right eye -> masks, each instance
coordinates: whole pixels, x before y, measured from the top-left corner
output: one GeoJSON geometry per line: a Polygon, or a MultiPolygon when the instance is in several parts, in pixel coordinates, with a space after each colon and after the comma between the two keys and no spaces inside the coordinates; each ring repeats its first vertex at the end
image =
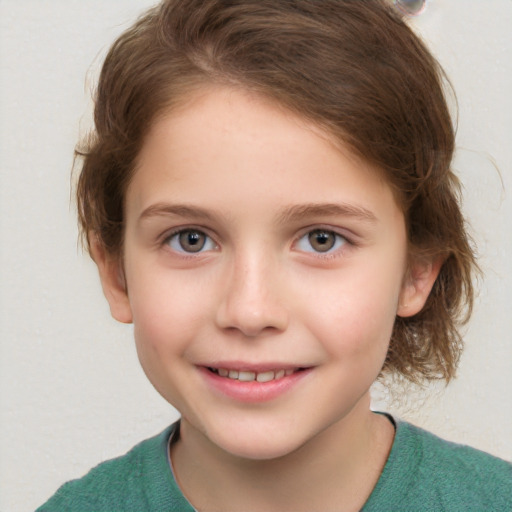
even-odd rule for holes
{"type": "Polygon", "coordinates": [[[166,239],[165,243],[173,250],[180,253],[198,253],[215,249],[216,245],[212,239],[202,231],[195,229],[183,229],[172,234],[166,239]]]}

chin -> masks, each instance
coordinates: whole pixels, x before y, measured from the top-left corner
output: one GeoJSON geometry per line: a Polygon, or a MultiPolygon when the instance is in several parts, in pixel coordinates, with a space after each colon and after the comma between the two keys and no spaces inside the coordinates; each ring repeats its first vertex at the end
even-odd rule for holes
{"type": "Polygon", "coordinates": [[[247,444],[237,445],[230,444],[229,446],[221,447],[227,452],[236,457],[249,460],[260,461],[273,460],[285,457],[296,450],[301,445],[292,445],[288,443],[285,445],[271,444],[267,443],[263,444],[255,443],[247,444]]]}
{"type": "Polygon", "coordinates": [[[305,444],[308,439],[301,439],[295,436],[291,436],[289,430],[276,435],[271,431],[247,432],[239,431],[235,433],[232,429],[231,431],[225,431],[218,436],[210,436],[210,441],[217,445],[220,449],[232,455],[232,456],[250,460],[272,460],[287,456],[305,444]]]}

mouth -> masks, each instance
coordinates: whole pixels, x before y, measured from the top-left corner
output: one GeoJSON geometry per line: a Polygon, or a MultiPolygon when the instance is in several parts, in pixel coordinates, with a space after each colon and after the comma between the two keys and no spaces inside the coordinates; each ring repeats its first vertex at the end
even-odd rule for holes
{"type": "Polygon", "coordinates": [[[264,383],[283,379],[284,377],[288,377],[296,373],[305,371],[308,368],[303,368],[299,367],[286,369],[280,368],[270,370],[260,371],[239,370],[233,369],[208,367],[207,370],[221,377],[242,382],[255,382],[264,383]]]}
{"type": "Polygon", "coordinates": [[[199,367],[201,373],[204,377],[207,384],[214,392],[240,403],[257,403],[270,402],[277,398],[290,392],[309,376],[315,367],[284,366],[277,364],[256,365],[230,362],[229,364],[223,363],[213,366],[205,365],[199,367]]]}

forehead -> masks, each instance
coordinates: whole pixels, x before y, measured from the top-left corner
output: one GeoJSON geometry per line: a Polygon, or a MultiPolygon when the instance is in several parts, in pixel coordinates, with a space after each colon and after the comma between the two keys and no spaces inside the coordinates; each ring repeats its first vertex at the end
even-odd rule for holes
{"type": "Polygon", "coordinates": [[[394,201],[390,188],[383,179],[381,172],[359,158],[317,126],[270,101],[251,93],[230,88],[211,88],[192,95],[180,108],[156,120],[149,133],[139,157],[136,172],[127,192],[127,204],[140,211],[152,203],[186,199],[199,202],[208,207],[210,203],[220,204],[224,200],[249,206],[254,195],[258,194],[258,204],[263,208],[295,203],[357,201],[363,207],[374,207],[375,200],[391,205],[394,201]]]}

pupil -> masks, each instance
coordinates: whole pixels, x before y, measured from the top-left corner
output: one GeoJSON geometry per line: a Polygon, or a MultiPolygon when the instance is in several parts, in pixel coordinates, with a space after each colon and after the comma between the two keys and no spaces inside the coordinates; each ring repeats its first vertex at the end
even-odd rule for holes
{"type": "Polygon", "coordinates": [[[325,231],[314,231],[309,235],[309,239],[312,247],[316,250],[320,252],[325,252],[329,250],[334,246],[335,242],[335,238],[331,232],[325,231]]]}
{"type": "Polygon", "coordinates": [[[205,243],[205,236],[203,233],[196,231],[185,231],[180,234],[180,244],[185,251],[192,252],[198,252],[204,247],[205,243]]]}

